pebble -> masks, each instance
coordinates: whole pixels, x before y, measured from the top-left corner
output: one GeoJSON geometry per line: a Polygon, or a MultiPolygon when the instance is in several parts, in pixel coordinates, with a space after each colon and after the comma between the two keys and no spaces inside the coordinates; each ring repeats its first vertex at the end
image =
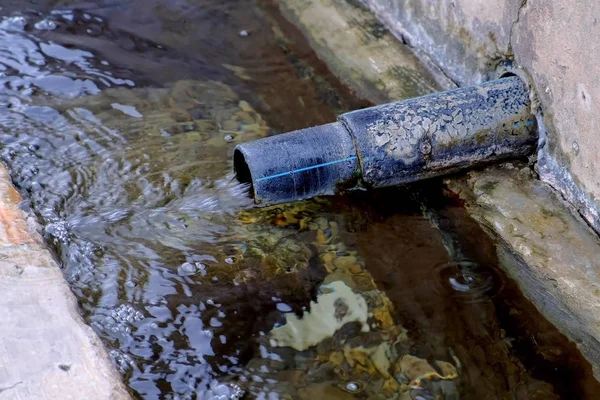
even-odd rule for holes
{"type": "Polygon", "coordinates": [[[335,254],[336,253],[328,252],[321,255],[322,261],[325,263],[332,263],[336,257],[335,254]]]}
{"type": "Polygon", "coordinates": [[[245,124],[255,124],[256,122],[252,115],[248,112],[244,111],[240,111],[236,113],[236,116],[245,124]]]}
{"type": "Polygon", "coordinates": [[[289,243],[287,246],[288,249],[293,252],[300,252],[302,249],[303,248],[299,245],[294,243],[289,243]]]}
{"type": "Polygon", "coordinates": [[[321,217],[317,218],[313,221],[313,222],[318,225],[319,228],[323,230],[327,229],[329,226],[328,222],[325,218],[321,217]]]}
{"type": "Polygon", "coordinates": [[[242,125],[242,130],[245,131],[257,132],[260,128],[260,125],[255,123],[251,123],[253,124],[246,124],[242,125]]]}
{"type": "Polygon", "coordinates": [[[239,102],[239,106],[241,110],[245,112],[250,113],[254,111],[253,109],[247,101],[242,100],[239,102]]]}
{"type": "Polygon", "coordinates": [[[221,126],[222,130],[231,131],[238,131],[240,127],[240,126],[239,122],[232,120],[227,120],[223,122],[222,121],[221,126]]]}
{"type": "Polygon", "coordinates": [[[342,256],[337,258],[332,262],[336,268],[344,269],[353,274],[357,274],[362,272],[362,267],[358,264],[358,260],[353,256],[342,256]]]}

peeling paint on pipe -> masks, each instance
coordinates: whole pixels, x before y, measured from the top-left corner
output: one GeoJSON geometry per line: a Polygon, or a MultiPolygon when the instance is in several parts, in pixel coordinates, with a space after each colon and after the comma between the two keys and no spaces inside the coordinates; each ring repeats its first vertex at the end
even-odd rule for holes
{"type": "Polygon", "coordinates": [[[374,188],[402,184],[446,174],[465,168],[504,159],[529,155],[535,150],[537,143],[536,121],[531,112],[528,88],[519,77],[508,77],[475,86],[453,90],[351,112],[341,115],[338,122],[292,132],[238,145],[234,154],[234,168],[240,182],[250,183],[256,204],[273,204],[324,195],[331,195],[344,190],[361,187],[374,188]]]}

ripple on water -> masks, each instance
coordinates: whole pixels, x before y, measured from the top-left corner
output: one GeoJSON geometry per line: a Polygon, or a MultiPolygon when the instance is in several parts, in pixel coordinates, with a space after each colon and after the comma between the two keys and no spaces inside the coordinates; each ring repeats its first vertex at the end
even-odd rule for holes
{"type": "Polygon", "coordinates": [[[442,296],[464,302],[472,303],[482,301],[490,301],[501,292],[504,285],[503,279],[497,275],[494,270],[470,261],[457,261],[437,265],[432,272],[435,277],[434,284],[434,291],[442,296]]]}
{"type": "Polygon", "coordinates": [[[252,204],[246,194],[249,187],[239,184],[230,173],[229,156],[238,139],[266,136],[268,129],[261,117],[224,85],[216,82],[183,81],[161,88],[136,88],[131,80],[119,78],[91,52],[40,39],[30,28],[48,32],[74,20],[73,13],[57,12],[37,22],[22,16],[0,20],[0,140],[3,158],[9,165],[15,182],[44,226],[44,236],[55,248],[67,278],[93,328],[113,347],[110,358],[142,397],[155,398],[165,393],[202,398],[234,398],[241,396],[241,388],[215,380],[233,365],[232,361],[215,371],[213,341],[226,345],[228,334],[215,338],[215,330],[221,330],[227,317],[216,304],[192,304],[169,307],[167,296],[191,296],[195,276],[205,277],[210,264],[230,256],[218,252],[243,225],[235,223],[237,210],[252,204]],[[233,133],[222,133],[225,124],[233,133]]]}

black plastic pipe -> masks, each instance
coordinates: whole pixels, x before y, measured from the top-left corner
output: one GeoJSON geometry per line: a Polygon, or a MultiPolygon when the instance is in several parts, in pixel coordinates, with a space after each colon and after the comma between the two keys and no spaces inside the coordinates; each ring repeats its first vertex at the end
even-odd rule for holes
{"type": "Polygon", "coordinates": [[[402,184],[454,172],[461,169],[503,159],[525,156],[532,153],[537,144],[536,122],[531,112],[528,88],[520,78],[513,76],[470,87],[443,92],[342,114],[336,122],[266,138],[238,145],[234,153],[234,167],[238,180],[252,185],[252,194],[257,204],[273,204],[331,194],[353,188],[373,188],[402,184]]]}

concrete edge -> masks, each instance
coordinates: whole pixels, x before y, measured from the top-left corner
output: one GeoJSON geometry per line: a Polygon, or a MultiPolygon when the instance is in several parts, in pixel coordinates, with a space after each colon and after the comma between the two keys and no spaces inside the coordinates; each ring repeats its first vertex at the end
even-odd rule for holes
{"type": "Polygon", "coordinates": [[[0,335],[3,339],[0,343],[0,399],[130,399],[129,394],[100,339],[80,315],[77,302],[56,262],[44,244],[36,222],[19,208],[21,197],[14,187],[6,167],[0,163],[0,278],[0,290],[3,294],[0,300],[0,335]]]}
{"type": "Polygon", "coordinates": [[[591,196],[582,189],[576,182],[573,176],[565,166],[560,164],[556,158],[551,155],[546,146],[545,140],[543,143],[542,138],[546,139],[548,136],[541,112],[541,109],[537,118],[540,135],[540,144],[537,156],[537,171],[541,180],[549,185],[558,192],[574,207],[590,226],[594,229],[597,234],[600,234],[600,216],[598,212],[598,205],[591,196]]]}
{"type": "Polygon", "coordinates": [[[280,0],[278,4],[281,13],[302,32],[312,48],[342,82],[355,91],[358,96],[377,104],[414,97],[437,91],[449,83],[440,81],[415,55],[409,48],[398,41],[377,19],[372,13],[357,2],[344,0],[280,0]]]}
{"type": "Polygon", "coordinates": [[[502,267],[546,318],[579,347],[582,355],[591,363],[596,380],[600,377],[600,240],[592,229],[587,226],[581,216],[548,185],[537,179],[528,167],[518,169],[507,163],[508,168],[492,167],[480,172],[469,172],[465,176],[446,180],[447,187],[464,201],[468,212],[499,243],[497,247],[498,255],[502,267]]]}

